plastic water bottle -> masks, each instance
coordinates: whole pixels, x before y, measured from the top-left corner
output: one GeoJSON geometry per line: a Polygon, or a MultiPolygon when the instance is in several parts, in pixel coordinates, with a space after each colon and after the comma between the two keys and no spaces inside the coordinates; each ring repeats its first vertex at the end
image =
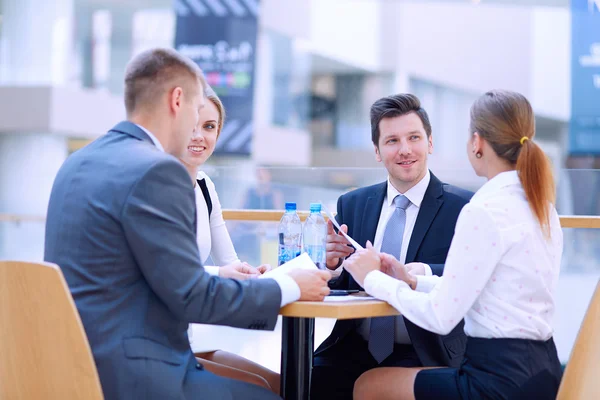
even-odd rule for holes
{"type": "Polygon", "coordinates": [[[281,265],[291,260],[300,255],[301,251],[302,229],[302,224],[296,210],[296,203],[290,202],[285,202],[285,212],[280,221],[278,231],[279,244],[278,265],[281,265]]]}
{"type": "Polygon", "coordinates": [[[310,214],[306,221],[305,221],[303,234],[304,244],[304,250],[310,257],[315,264],[320,269],[326,269],[326,250],[327,228],[327,224],[321,213],[321,203],[310,203],[310,214]]]}

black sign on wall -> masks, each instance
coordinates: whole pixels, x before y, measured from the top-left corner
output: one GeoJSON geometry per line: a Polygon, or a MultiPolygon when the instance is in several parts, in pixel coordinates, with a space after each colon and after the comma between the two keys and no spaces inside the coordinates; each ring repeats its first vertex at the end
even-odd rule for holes
{"type": "Polygon", "coordinates": [[[174,6],[177,17],[176,24],[175,47],[179,52],[195,61],[204,72],[208,83],[220,97],[226,109],[227,119],[217,143],[215,153],[250,155],[253,132],[252,122],[256,41],[258,26],[259,0],[174,0],[174,6]]]}

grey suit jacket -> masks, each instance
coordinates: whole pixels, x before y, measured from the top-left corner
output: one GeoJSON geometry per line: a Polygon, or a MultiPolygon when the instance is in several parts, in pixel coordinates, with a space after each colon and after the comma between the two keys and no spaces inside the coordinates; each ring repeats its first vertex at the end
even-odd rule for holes
{"type": "MultiPolygon", "coordinates": [[[[194,380],[194,374],[206,374],[195,360],[189,344],[187,329],[190,322],[254,329],[274,329],[281,301],[281,292],[276,282],[269,279],[243,282],[211,276],[202,267],[195,236],[195,201],[191,178],[176,158],[157,149],[145,132],[131,122],[121,122],[108,133],[69,157],[59,171],[54,183],[48,208],[44,260],[59,264],[64,274],[83,322],[95,359],[106,399],[187,399],[184,388],[188,380],[194,380]]],[[[201,393],[196,393],[194,398],[203,398],[201,393]]]]}

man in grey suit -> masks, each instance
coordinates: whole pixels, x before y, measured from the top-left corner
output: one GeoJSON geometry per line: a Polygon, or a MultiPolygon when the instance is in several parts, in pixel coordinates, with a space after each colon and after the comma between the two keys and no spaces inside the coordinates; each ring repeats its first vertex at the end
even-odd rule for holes
{"type": "Polygon", "coordinates": [[[280,307],[296,300],[322,300],[328,293],[327,282],[331,276],[325,271],[297,271],[277,279],[245,280],[228,278],[247,278],[250,270],[221,268],[213,275],[202,267],[195,237],[195,198],[189,175],[176,157],[183,154],[198,121],[198,112],[204,103],[204,79],[201,71],[192,61],[169,49],[156,49],[142,53],[131,61],[127,68],[125,82],[125,103],[128,121],[120,123],[106,134],[68,158],[57,174],[49,203],[46,229],[45,260],[59,265],[63,271],[82,319],[93,353],[106,399],[276,399],[274,394],[257,386],[217,376],[205,370],[195,359],[189,345],[187,326],[191,322],[266,330],[274,329],[280,307]]]}

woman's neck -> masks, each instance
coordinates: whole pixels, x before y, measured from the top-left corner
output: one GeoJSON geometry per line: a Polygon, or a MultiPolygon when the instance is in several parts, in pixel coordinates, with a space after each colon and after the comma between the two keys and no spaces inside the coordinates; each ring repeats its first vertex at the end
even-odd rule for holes
{"type": "Polygon", "coordinates": [[[195,187],[196,183],[196,179],[198,171],[198,167],[190,165],[186,164],[188,163],[183,163],[187,171],[190,176],[194,187],[195,187]]]}
{"type": "Polygon", "coordinates": [[[509,163],[502,160],[498,160],[498,162],[491,163],[488,165],[488,169],[487,178],[489,180],[493,179],[494,177],[501,173],[515,170],[515,166],[514,166],[509,163]]]}

